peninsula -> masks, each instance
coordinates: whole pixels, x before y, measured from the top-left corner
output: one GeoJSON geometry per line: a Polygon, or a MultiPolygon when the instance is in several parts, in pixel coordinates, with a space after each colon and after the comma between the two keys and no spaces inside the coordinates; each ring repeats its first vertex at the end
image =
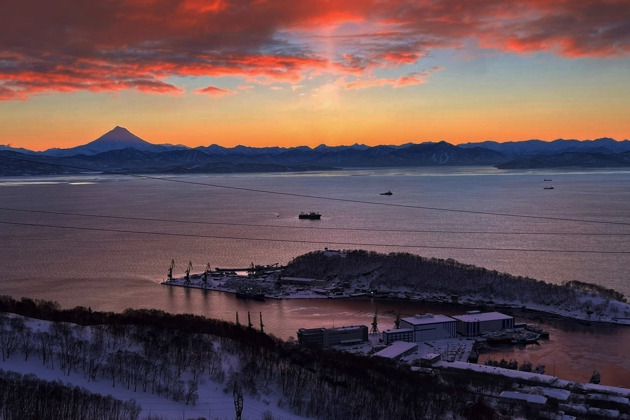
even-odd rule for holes
{"type": "Polygon", "coordinates": [[[403,253],[382,254],[363,250],[326,250],[306,253],[294,259],[286,267],[270,266],[253,266],[242,272],[219,269],[213,272],[209,268],[202,274],[186,273],[185,277],[173,278],[171,271],[164,285],[207,289],[235,293],[240,297],[261,299],[314,298],[348,298],[367,297],[405,299],[427,302],[458,303],[473,307],[511,307],[537,311],[579,320],[630,325],[630,305],[621,293],[595,284],[573,281],[559,285],[499,272],[461,263],[451,259],[444,260],[403,253]]]}

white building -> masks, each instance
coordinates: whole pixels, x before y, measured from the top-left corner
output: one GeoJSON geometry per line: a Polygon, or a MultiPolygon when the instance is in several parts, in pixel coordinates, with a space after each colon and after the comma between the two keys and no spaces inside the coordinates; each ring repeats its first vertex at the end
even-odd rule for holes
{"type": "Polygon", "coordinates": [[[444,339],[455,338],[457,333],[456,326],[456,320],[448,316],[442,315],[425,314],[423,315],[415,315],[412,317],[402,318],[400,324],[401,329],[411,329],[413,332],[413,342],[420,342],[444,339]]]}
{"type": "Polygon", "coordinates": [[[406,355],[413,353],[418,349],[418,343],[413,343],[397,341],[391,345],[384,349],[378,352],[373,355],[375,357],[380,357],[393,360],[397,360],[406,355]]]}
{"type": "Polygon", "coordinates": [[[474,337],[488,332],[505,330],[506,329],[514,329],[514,317],[497,312],[492,312],[482,313],[478,311],[471,311],[464,315],[460,315],[452,317],[457,321],[457,333],[466,337],[474,337]]]}

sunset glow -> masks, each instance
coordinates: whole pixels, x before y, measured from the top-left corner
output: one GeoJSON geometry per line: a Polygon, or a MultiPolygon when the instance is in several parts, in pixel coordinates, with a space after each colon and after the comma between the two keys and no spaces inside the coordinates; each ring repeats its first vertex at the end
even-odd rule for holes
{"type": "Polygon", "coordinates": [[[109,1],[25,0],[0,3],[0,143],[37,150],[71,147],[91,141],[118,124],[151,142],[189,145],[308,146],[361,143],[372,145],[445,140],[454,144],[472,141],[611,137],[621,140],[630,137],[630,2],[623,0],[502,1],[426,0],[290,0],[113,0],[109,1]]]}

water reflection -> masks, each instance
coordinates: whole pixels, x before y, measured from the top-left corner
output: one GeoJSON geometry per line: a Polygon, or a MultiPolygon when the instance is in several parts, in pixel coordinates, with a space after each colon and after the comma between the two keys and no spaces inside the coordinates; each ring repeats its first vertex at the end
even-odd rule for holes
{"type": "MultiPolygon", "coordinates": [[[[404,317],[420,313],[429,313],[451,315],[461,314],[470,308],[454,304],[439,304],[370,299],[364,298],[348,300],[328,299],[295,299],[258,301],[237,299],[233,294],[209,291],[185,290],[179,288],[168,288],[169,308],[181,313],[184,306],[188,311],[206,316],[234,322],[238,310],[241,324],[246,324],[248,310],[252,315],[254,327],[258,327],[258,314],[262,313],[265,331],[283,339],[295,338],[297,330],[301,328],[337,327],[355,325],[371,325],[374,314],[378,312],[378,327],[380,331],[393,328],[396,315],[404,317]]],[[[601,372],[603,385],[630,387],[630,361],[625,357],[630,351],[630,328],[612,325],[595,323],[588,325],[554,316],[542,316],[538,313],[518,310],[511,313],[520,322],[534,323],[550,332],[550,340],[540,340],[538,345],[530,345],[518,347],[491,347],[479,357],[480,364],[489,359],[505,359],[546,365],[546,373],[565,379],[586,382],[594,370],[601,372]]]]}

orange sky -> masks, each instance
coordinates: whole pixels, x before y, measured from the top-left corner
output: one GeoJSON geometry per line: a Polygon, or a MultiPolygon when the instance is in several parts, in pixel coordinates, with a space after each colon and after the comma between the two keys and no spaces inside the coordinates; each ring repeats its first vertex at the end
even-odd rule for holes
{"type": "Polygon", "coordinates": [[[362,143],[370,145],[445,140],[455,144],[468,141],[611,137],[625,140],[630,132],[630,33],[628,26],[630,3],[624,0],[501,1],[429,0],[356,1],[295,0],[119,0],[77,3],[72,0],[27,0],[0,3],[0,143],[37,150],[85,144],[119,124],[152,143],[177,143],[195,146],[212,144],[261,146],[332,145],[362,143]]]}

